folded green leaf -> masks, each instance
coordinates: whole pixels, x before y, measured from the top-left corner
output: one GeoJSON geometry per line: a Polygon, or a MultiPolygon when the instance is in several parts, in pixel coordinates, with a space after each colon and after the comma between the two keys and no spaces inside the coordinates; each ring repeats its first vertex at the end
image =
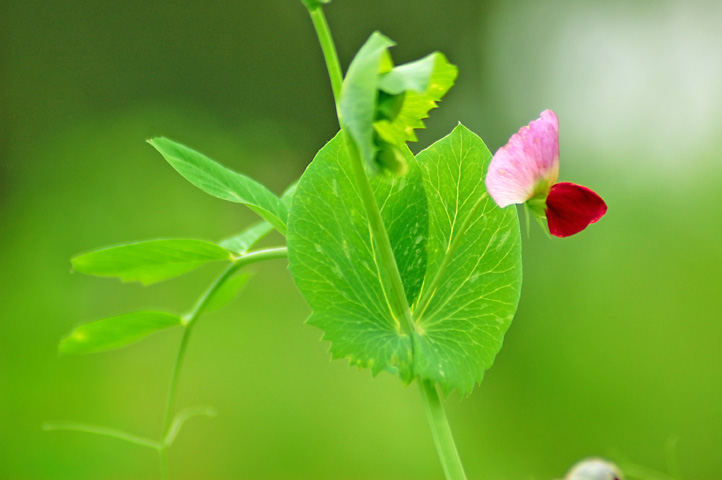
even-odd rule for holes
{"type": "Polygon", "coordinates": [[[373,124],[375,117],[377,105],[379,73],[382,68],[386,71],[390,64],[387,49],[394,45],[392,41],[378,32],[374,32],[362,47],[352,61],[344,79],[339,104],[340,120],[342,128],[346,129],[354,140],[365,163],[372,167],[377,148],[374,142],[374,133],[373,124]]]}
{"type": "Polygon", "coordinates": [[[219,289],[214,292],[213,296],[209,299],[204,308],[205,313],[206,312],[217,310],[224,306],[233,300],[244,287],[250,277],[250,274],[240,274],[227,280],[219,289]]]}
{"type": "Polygon", "coordinates": [[[72,259],[71,263],[75,271],[89,275],[120,278],[124,282],[138,281],[144,284],[148,284],[171,278],[193,270],[209,262],[225,260],[232,260],[231,252],[222,247],[206,241],[187,239],[168,239],[147,241],[108,248],[83,254],[72,259]]]}
{"type": "Polygon", "coordinates": [[[200,153],[166,138],[159,137],[149,140],[150,144],[159,151],[172,167],[191,183],[205,192],[218,198],[246,205],[283,234],[286,230],[287,207],[280,199],[261,184],[244,175],[235,172],[224,167],[200,153]]]}
{"type": "Polygon", "coordinates": [[[428,262],[425,282],[412,314],[417,326],[414,341],[414,373],[438,383],[446,393],[456,389],[461,395],[470,393],[475,383],[481,382],[484,373],[492,364],[517,307],[521,285],[521,242],[516,209],[501,209],[487,196],[483,180],[491,155],[481,139],[460,124],[452,133],[416,156],[423,174],[428,201],[429,219],[428,262]]]}
{"type": "MultiPolygon", "coordinates": [[[[332,342],[331,353],[334,358],[348,358],[351,364],[370,368],[374,375],[383,370],[397,371],[405,381],[411,379],[411,340],[401,329],[400,321],[392,312],[388,299],[390,273],[377,263],[376,246],[369,232],[368,219],[360,199],[343,136],[339,134],[319,152],[302,177],[292,203],[288,229],[289,268],[297,285],[313,310],[308,322],[324,331],[324,339],[332,342]]],[[[371,183],[384,220],[409,302],[413,301],[420,288],[425,269],[427,228],[426,199],[421,175],[412,155],[406,148],[405,153],[410,172],[400,179],[377,175],[371,183]]]]}
{"type": "Polygon", "coordinates": [[[68,336],[61,341],[59,348],[60,354],[81,354],[105,351],[122,347],[139,340],[157,331],[182,324],[182,319],[178,316],[162,312],[147,311],[121,315],[107,318],[76,327],[68,336]]]}
{"type": "MultiPolygon", "coordinates": [[[[414,129],[424,128],[423,120],[454,83],[457,75],[457,68],[448,62],[442,53],[433,53],[417,61],[394,67],[387,49],[394,45],[389,39],[375,32],[361,48],[353,60],[344,81],[339,104],[341,126],[348,131],[357,147],[362,158],[372,169],[386,170],[390,159],[395,160],[395,149],[405,146],[406,142],[417,140],[414,129]]],[[[393,161],[391,171],[397,173],[406,171],[404,166],[393,161]]]]}
{"type": "Polygon", "coordinates": [[[399,66],[387,73],[380,76],[378,88],[390,95],[397,95],[405,92],[404,100],[399,113],[392,120],[386,119],[380,119],[374,123],[374,131],[386,142],[398,146],[410,141],[418,141],[413,130],[426,128],[422,120],[428,117],[428,113],[453,85],[458,73],[457,67],[449,63],[443,54],[436,52],[417,61],[399,66]]]}
{"type": "Polygon", "coordinates": [[[456,67],[448,63],[443,54],[436,52],[416,61],[394,67],[391,71],[380,75],[378,84],[380,90],[392,95],[396,95],[408,91],[419,93],[425,93],[431,90],[438,95],[434,90],[442,89],[444,93],[452,86],[457,71],[456,67]],[[439,81],[445,81],[441,85],[439,81]],[[435,83],[434,88],[430,88],[435,83]]]}

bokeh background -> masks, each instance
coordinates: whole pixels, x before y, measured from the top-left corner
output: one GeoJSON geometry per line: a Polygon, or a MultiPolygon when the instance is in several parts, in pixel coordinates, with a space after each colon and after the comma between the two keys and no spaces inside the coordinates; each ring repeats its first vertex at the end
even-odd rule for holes
{"type": "MultiPolygon", "coordinates": [[[[470,480],[552,480],[580,458],[601,454],[649,480],[717,480],[722,478],[722,77],[722,3],[710,0],[635,1],[547,0],[335,0],[326,9],[344,67],[371,31],[378,29],[399,43],[392,53],[399,64],[438,49],[461,68],[459,79],[412,149],[419,150],[450,131],[459,120],[479,134],[493,151],[546,107],[556,110],[561,122],[562,179],[590,186],[608,201],[608,216],[574,238],[549,240],[535,227],[524,240],[525,278],[520,308],[496,363],[470,398],[450,397],[445,403],[470,480]]],[[[72,420],[101,424],[157,439],[180,332],[165,332],[122,350],[80,357],[58,357],[57,340],[79,323],[151,306],[184,313],[216,272],[215,266],[149,288],[70,274],[69,257],[83,251],[128,241],[174,237],[217,240],[240,230],[255,218],[243,207],[206,196],[177,175],[143,140],[160,133],[196,148],[228,166],[259,179],[279,193],[337,130],[328,80],[311,24],[299,0],[227,1],[0,1],[0,275],[0,479],[157,479],[159,462],[151,450],[81,433],[40,431],[43,420],[72,420]]],[[[253,267],[253,280],[234,305],[203,317],[191,339],[177,405],[214,405],[220,416],[190,420],[169,453],[173,479],[341,479],[418,480],[443,478],[417,390],[384,373],[376,379],[330,358],[317,330],[303,323],[309,312],[281,261],[253,267]]]]}

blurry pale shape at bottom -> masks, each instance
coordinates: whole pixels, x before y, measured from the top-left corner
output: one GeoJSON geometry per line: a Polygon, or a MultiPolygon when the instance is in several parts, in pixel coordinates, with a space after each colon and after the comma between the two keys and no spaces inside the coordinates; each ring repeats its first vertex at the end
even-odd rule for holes
{"type": "Polygon", "coordinates": [[[617,466],[609,462],[599,458],[589,458],[581,461],[574,465],[563,480],[625,480],[617,466]]]}

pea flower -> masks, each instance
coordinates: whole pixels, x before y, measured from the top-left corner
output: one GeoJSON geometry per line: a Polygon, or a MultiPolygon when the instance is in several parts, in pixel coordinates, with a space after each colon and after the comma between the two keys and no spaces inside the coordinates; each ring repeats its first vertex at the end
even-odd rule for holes
{"type": "Polygon", "coordinates": [[[595,192],[584,186],[565,182],[557,183],[559,167],[558,122],[556,114],[550,110],[545,110],[540,114],[540,118],[523,127],[511,137],[508,143],[497,151],[491,161],[485,181],[488,193],[500,208],[513,204],[525,204],[528,209],[540,219],[546,219],[550,234],[558,237],[567,237],[584,230],[589,224],[597,221],[606,213],[607,207],[605,203],[595,192]]]}

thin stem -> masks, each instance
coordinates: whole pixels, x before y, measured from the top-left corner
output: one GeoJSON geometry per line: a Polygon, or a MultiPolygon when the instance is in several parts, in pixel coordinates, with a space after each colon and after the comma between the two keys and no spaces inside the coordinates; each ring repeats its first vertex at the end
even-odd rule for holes
{"type": "Polygon", "coordinates": [[[466,480],[466,476],[452,436],[451,430],[440,399],[436,385],[430,381],[419,378],[418,381],[428,421],[431,428],[434,441],[446,479],[449,480],[466,480]]]}
{"type": "Polygon", "coordinates": [[[390,299],[392,303],[393,313],[396,318],[400,328],[405,334],[411,336],[415,330],[415,326],[406,297],[402,281],[385,226],[368,177],[365,171],[358,149],[350,135],[344,130],[344,140],[350,157],[354,175],[361,199],[364,205],[374,241],[378,250],[381,267],[388,274],[390,299]]]}
{"type": "MultiPolygon", "coordinates": [[[[367,175],[363,166],[363,162],[353,139],[344,130],[344,139],[354,172],[357,186],[369,220],[374,241],[379,251],[380,263],[389,276],[391,300],[394,315],[397,319],[400,329],[406,334],[410,336],[414,330],[414,324],[410,311],[401,279],[387,232],[385,227],[367,175]]],[[[321,7],[309,11],[323,52],[332,86],[334,98],[338,104],[343,79],[336,49],[327,23],[321,7]]]]}
{"type": "Polygon", "coordinates": [[[428,288],[424,287],[418,303],[414,310],[414,314],[417,322],[421,318],[442,279],[454,253],[458,247],[461,239],[470,225],[472,221],[476,219],[476,213],[483,202],[489,195],[485,191],[476,201],[468,215],[465,219],[449,245],[444,258],[432,281],[429,283],[428,288]]]}
{"type": "MultiPolygon", "coordinates": [[[[408,303],[400,274],[383,220],[356,144],[345,129],[342,129],[346,146],[351,162],[357,187],[365,209],[382,268],[389,276],[389,286],[393,312],[401,330],[412,338],[412,349],[415,324],[408,303]]],[[[447,480],[462,480],[466,479],[435,384],[418,379],[435,443],[447,480]]],[[[336,103],[339,101],[342,83],[342,76],[336,51],[329,29],[320,7],[310,12],[324,55],[336,103]]],[[[435,289],[439,280],[433,282],[435,289]]],[[[463,229],[467,227],[468,218],[463,229]]],[[[472,217],[478,205],[472,212],[472,217]]]]}
{"type": "Polygon", "coordinates": [[[175,418],[169,430],[167,435],[163,440],[162,444],[168,447],[173,443],[181,428],[187,420],[193,417],[202,415],[211,417],[215,417],[217,414],[216,410],[211,407],[195,407],[186,409],[179,413],[175,418]]]}
{"type": "Polygon", "coordinates": [[[166,448],[162,447],[158,450],[159,454],[160,476],[161,480],[165,480],[168,478],[167,459],[166,448]]]}
{"type": "Polygon", "coordinates": [[[211,299],[222,285],[244,266],[261,261],[287,257],[287,247],[279,247],[250,252],[238,258],[220,274],[199,299],[193,309],[185,318],[184,329],[174,367],[163,421],[162,434],[163,439],[159,449],[161,479],[168,478],[167,469],[166,450],[169,444],[167,442],[171,428],[172,417],[181,370],[190,335],[198,317],[211,299]]]}
{"type": "Polygon", "coordinates": [[[43,430],[48,431],[64,430],[65,431],[76,431],[95,434],[114,438],[138,445],[152,448],[157,450],[161,448],[161,444],[153,440],[148,439],[118,430],[100,426],[93,425],[74,422],[50,422],[43,424],[43,430]]]}
{"type": "Polygon", "coordinates": [[[333,94],[335,102],[338,103],[340,96],[343,78],[339,60],[336,49],[329,27],[322,9],[319,7],[309,12],[322,49],[332,87],[333,94]]]}
{"type": "Polygon", "coordinates": [[[185,326],[177,355],[171,380],[167,402],[164,417],[162,431],[162,438],[165,439],[170,427],[180,375],[181,370],[185,354],[192,329],[192,323],[190,323],[185,326]]]}

